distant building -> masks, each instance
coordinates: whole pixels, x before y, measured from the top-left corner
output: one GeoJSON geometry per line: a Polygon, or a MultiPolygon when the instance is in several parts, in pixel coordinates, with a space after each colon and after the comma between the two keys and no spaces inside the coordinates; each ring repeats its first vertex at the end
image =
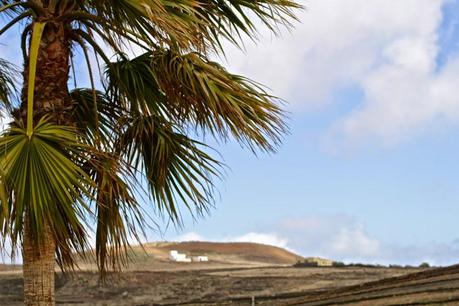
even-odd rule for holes
{"type": "Polygon", "coordinates": [[[187,255],[182,253],[180,253],[176,250],[171,250],[169,254],[169,258],[171,261],[178,262],[184,262],[188,263],[193,262],[208,262],[209,260],[210,259],[206,256],[199,256],[187,257],[187,255]]]}
{"type": "Polygon", "coordinates": [[[193,262],[208,262],[209,260],[207,256],[193,256],[192,259],[193,262]]]}
{"type": "Polygon", "coordinates": [[[329,267],[333,266],[333,261],[331,260],[318,257],[312,257],[304,259],[306,260],[304,261],[309,262],[317,264],[318,267],[329,267]]]}
{"type": "Polygon", "coordinates": [[[169,255],[169,259],[172,261],[179,262],[190,262],[192,261],[190,257],[189,259],[186,254],[179,253],[179,252],[175,250],[171,250],[169,255]]]}

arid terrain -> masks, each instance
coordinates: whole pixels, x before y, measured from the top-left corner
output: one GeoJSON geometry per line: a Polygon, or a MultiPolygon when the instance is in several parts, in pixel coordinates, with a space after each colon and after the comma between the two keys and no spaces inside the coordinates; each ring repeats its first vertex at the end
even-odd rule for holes
{"type": "MultiPolygon", "coordinates": [[[[427,305],[459,304],[459,267],[436,269],[366,268],[356,267],[332,268],[295,268],[291,266],[302,257],[282,249],[264,245],[245,243],[231,243],[227,244],[195,242],[177,244],[171,243],[147,244],[144,250],[134,249],[133,263],[122,273],[109,275],[107,284],[101,285],[93,265],[83,263],[80,271],[71,276],[56,275],[57,301],[60,305],[252,305],[253,300],[257,305],[427,305]],[[192,255],[207,255],[211,261],[200,263],[181,263],[171,262],[168,258],[169,250],[176,250],[192,255]]],[[[2,267],[0,269],[0,305],[22,305],[22,288],[21,267],[2,267]]]]}

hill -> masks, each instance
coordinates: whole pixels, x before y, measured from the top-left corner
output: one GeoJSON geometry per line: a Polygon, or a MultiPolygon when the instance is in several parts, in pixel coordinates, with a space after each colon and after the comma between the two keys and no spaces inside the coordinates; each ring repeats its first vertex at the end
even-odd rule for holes
{"type": "Polygon", "coordinates": [[[197,242],[167,243],[163,245],[157,245],[158,249],[167,251],[174,250],[191,255],[208,255],[211,260],[213,258],[220,261],[232,261],[236,260],[256,263],[275,264],[292,265],[303,257],[278,247],[268,245],[253,243],[227,243],[205,242],[197,242]]]}
{"type": "MultiPolygon", "coordinates": [[[[291,266],[304,258],[282,248],[268,245],[253,243],[225,243],[192,241],[194,242],[165,242],[147,243],[140,246],[133,246],[130,255],[131,260],[129,265],[124,271],[164,271],[187,270],[214,269],[274,266],[291,266]],[[209,257],[209,262],[196,262],[190,263],[174,262],[169,259],[169,254],[171,250],[176,250],[189,256],[194,256],[205,255],[209,257]]],[[[79,264],[81,269],[87,271],[97,270],[93,262],[84,262],[79,264]]]]}

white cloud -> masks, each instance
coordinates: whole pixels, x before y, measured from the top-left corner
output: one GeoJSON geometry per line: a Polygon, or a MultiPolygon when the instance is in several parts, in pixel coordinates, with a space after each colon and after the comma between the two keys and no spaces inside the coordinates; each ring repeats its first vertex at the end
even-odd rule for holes
{"type": "Polygon", "coordinates": [[[369,236],[366,232],[364,226],[348,215],[338,214],[333,215],[311,215],[298,218],[290,218],[282,220],[276,227],[278,233],[288,239],[292,247],[298,250],[305,256],[320,256],[332,258],[337,260],[358,261],[370,261],[379,256],[381,249],[381,245],[379,241],[369,236]]]}
{"type": "Polygon", "coordinates": [[[277,94],[292,102],[292,110],[297,111],[326,107],[333,99],[338,104],[340,99],[335,96],[339,90],[348,86],[359,88],[365,98],[330,126],[326,142],[334,146],[343,141],[345,145],[358,143],[371,139],[388,144],[397,143],[438,120],[459,121],[459,101],[454,93],[459,81],[459,58],[450,59],[443,70],[437,71],[436,60],[440,49],[438,45],[438,32],[442,19],[442,7],[448,0],[410,0],[398,1],[376,0],[310,0],[303,2],[307,8],[300,16],[301,22],[290,34],[284,34],[283,38],[262,40],[258,46],[248,45],[246,55],[230,51],[229,62],[234,69],[268,85],[277,94]]]}
{"type": "Polygon", "coordinates": [[[248,242],[257,243],[275,246],[283,248],[290,249],[287,239],[279,236],[277,234],[269,233],[262,233],[250,232],[252,233],[248,233],[241,236],[231,238],[227,238],[228,241],[239,242],[248,242]]]}
{"type": "Polygon", "coordinates": [[[173,240],[181,242],[190,241],[206,241],[206,238],[194,232],[188,232],[190,233],[186,233],[179,236],[175,239],[173,240]]]}
{"type": "Polygon", "coordinates": [[[331,252],[343,256],[351,257],[356,256],[362,256],[368,258],[372,256],[374,257],[379,255],[380,249],[380,242],[367,236],[362,227],[356,228],[342,228],[335,236],[330,239],[328,247],[331,252]]]}
{"type": "Polygon", "coordinates": [[[424,261],[434,264],[447,265],[459,262],[459,244],[456,240],[450,244],[433,242],[420,245],[402,245],[386,243],[370,235],[367,231],[364,224],[347,215],[337,214],[335,215],[313,215],[296,218],[285,219],[276,226],[276,233],[289,240],[289,245],[305,256],[320,256],[348,262],[361,262],[387,264],[409,264],[416,265],[424,261]]]}

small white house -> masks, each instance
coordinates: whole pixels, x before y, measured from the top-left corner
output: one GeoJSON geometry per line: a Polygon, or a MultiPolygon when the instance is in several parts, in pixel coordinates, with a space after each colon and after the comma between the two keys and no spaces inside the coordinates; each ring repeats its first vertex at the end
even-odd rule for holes
{"type": "Polygon", "coordinates": [[[199,256],[187,257],[187,255],[182,253],[180,253],[176,250],[171,250],[169,254],[169,258],[171,261],[178,262],[184,262],[188,263],[193,262],[208,262],[209,260],[210,259],[206,256],[199,256]]]}
{"type": "Polygon", "coordinates": [[[185,254],[179,253],[179,252],[175,250],[171,250],[169,255],[169,259],[172,261],[179,262],[191,262],[192,260],[191,258],[187,258],[187,255],[185,254]]]}
{"type": "Polygon", "coordinates": [[[194,256],[193,258],[192,256],[192,261],[195,262],[208,262],[209,260],[207,256],[194,256]]]}

